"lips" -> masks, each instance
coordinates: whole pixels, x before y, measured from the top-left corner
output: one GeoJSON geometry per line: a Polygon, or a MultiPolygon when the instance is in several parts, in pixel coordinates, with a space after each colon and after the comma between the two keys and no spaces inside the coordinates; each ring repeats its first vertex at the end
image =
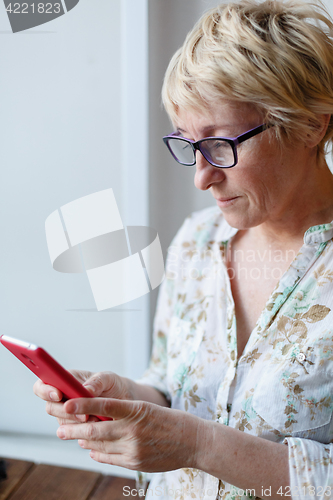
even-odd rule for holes
{"type": "Polygon", "coordinates": [[[217,203],[220,207],[224,207],[224,208],[231,205],[240,197],[237,196],[233,196],[235,197],[227,197],[219,198],[215,198],[217,202],[217,203]]]}
{"type": "Polygon", "coordinates": [[[226,197],[224,198],[216,198],[217,201],[222,202],[226,202],[234,199],[238,197],[226,197]]]}

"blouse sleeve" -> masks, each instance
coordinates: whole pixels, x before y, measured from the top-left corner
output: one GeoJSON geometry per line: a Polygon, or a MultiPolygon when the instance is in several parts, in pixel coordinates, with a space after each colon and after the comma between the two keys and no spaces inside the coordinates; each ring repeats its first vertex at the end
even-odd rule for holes
{"type": "Polygon", "coordinates": [[[313,500],[314,498],[322,500],[328,499],[333,497],[333,444],[323,444],[313,440],[298,438],[286,437],[282,443],[288,444],[289,454],[290,490],[290,496],[292,499],[313,500]]]}
{"type": "Polygon", "coordinates": [[[160,287],[155,315],[153,333],[153,344],[151,357],[148,369],[144,373],[140,379],[136,380],[137,383],[148,385],[154,387],[164,394],[167,400],[170,401],[170,395],[167,388],[166,378],[168,358],[167,357],[167,340],[170,321],[173,314],[174,300],[177,288],[177,281],[181,279],[181,252],[182,246],[187,230],[189,219],[186,219],[184,223],[173,240],[169,248],[165,267],[166,269],[165,278],[160,287]]]}

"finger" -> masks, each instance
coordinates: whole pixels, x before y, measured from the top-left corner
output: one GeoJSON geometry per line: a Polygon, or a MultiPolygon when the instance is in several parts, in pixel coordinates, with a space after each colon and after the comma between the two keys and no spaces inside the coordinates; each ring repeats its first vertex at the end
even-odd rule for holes
{"type": "Polygon", "coordinates": [[[102,453],[97,451],[91,450],[90,453],[90,457],[94,460],[98,462],[107,464],[112,465],[119,465],[118,461],[121,456],[119,455],[115,455],[102,453]]]}
{"type": "Polygon", "coordinates": [[[72,370],[69,370],[72,375],[83,384],[87,381],[86,380],[90,378],[93,374],[94,373],[90,371],[80,370],[70,369],[72,370]]]}
{"type": "Polygon", "coordinates": [[[121,443],[117,438],[113,441],[106,440],[100,441],[93,441],[78,439],[78,443],[81,448],[96,451],[107,454],[118,454],[122,452],[123,448],[121,443]]]}
{"type": "Polygon", "coordinates": [[[77,421],[73,420],[73,417],[71,420],[67,419],[57,418],[57,419],[59,426],[66,425],[74,425],[79,423],[83,423],[83,421],[77,421]]]}
{"type": "Polygon", "coordinates": [[[137,466],[133,463],[132,463],[128,460],[121,454],[105,454],[97,451],[91,450],[90,453],[90,457],[94,460],[101,463],[118,466],[132,470],[141,470],[140,466],[137,466]]]}
{"type": "Polygon", "coordinates": [[[111,391],[114,389],[116,381],[116,376],[111,372],[100,372],[93,374],[83,383],[84,387],[88,390],[95,396],[101,396],[103,393],[111,391]]]}
{"type": "MultiPolygon", "coordinates": [[[[90,415],[86,415],[88,416],[87,422],[98,422],[101,420],[98,417],[90,415]]],[[[76,415],[77,417],[80,415],[76,415]]]]}
{"type": "Polygon", "coordinates": [[[65,425],[58,428],[57,432],[57,436],[61,439],[66,440],[81,439],[89,441],[97,441],[102,440],[106,438],[111,441],[114,439],[113,435],[112,422],[93,422],[85,423],[78,425],[65,425]]]}
{"type": "Polygon", "coordinates": [[[70,400],[65,403],[65,411],[70,414],[85,414],[105,416],[115,419],[120,419],[132,416],[133,414],[137,413],[144,404],[143,402],[123,400],[107,398],[81,398],[79,399],[74,399],[70,400]]]}
{"type": "Polygon", "coordinates": [[[63,394],[57,389],[52,386],[45,384],[40,380],[39,380],[33,385],[33,390],[36,395],[42,399],[46,401],[61,401],[63,396],[63,394]]]}
{"type": "Polygon", "coordinates": [[[59,403],[47,402],[46,405],[46,412],[50,415],[63,420],[67,420],[70,422],[86,422],[88,417],[86,416],[88,415],[75,415],[66,413],[64,409],[64,405],[63,403],[59,403]]]}

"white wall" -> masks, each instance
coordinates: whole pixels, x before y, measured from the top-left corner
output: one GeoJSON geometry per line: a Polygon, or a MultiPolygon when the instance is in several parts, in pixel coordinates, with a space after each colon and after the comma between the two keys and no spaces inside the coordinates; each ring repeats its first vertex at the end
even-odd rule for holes
{"type": "MultiPolygon", "coordinates": [[[[134,315],[139,323],[142,315],[140,308],[126,305],[115,310],[97,313],[86,275],[56,273],[51,266],[46,245],[44,226],[46,217],[61,205],[86,195],[109,187],[113,188],[121,213],[124,206],[124,189],[122,176],[121,137],[121,0],[102,0],[96,10],[94,1],[81,0],[75,9],[51,23],[22,33],[12,34],[4,8],[0,6],[1,128],[1,142],[0,223],[2,242],[0,250],[1,260],[1,332],[45,346],[67,368],[75,367],[93,370],[113,370],[121,374],[126,374],[124,314],[134,315]]],[[[0,453],[38,460],[38,452],[31,445],[29,457],[26,449],[15,446],[15,436],[9,432],[31,433],[54,436],[57,426],[56,421],[45,414],[43,402],[33,395],[32,388],[35,377],[8,352],[0,348],[0,432],[0,453]]],[[[49,460],[54,456],[49,446],[49,460]]]]}

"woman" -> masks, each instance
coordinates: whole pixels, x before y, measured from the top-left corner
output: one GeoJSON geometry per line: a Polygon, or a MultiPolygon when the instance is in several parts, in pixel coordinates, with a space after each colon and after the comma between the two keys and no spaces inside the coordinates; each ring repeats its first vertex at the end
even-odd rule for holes
{"type": "Polygon", "coordinates": [[[167,278],[161,287],[155,323],[154,347],[150,368],[138,383],[110,373],[75,372],[98,399],[59,402],[62,394],[38,381],[34,392],[47,401],[47,411],[60,419],[59,438],[78,439],[81,446],[90,450],[94,460],[138,470],[161,473],[152,480],[146,497],[225,499],[254,498],[330,498],[333,485],[332,439],[333,375],[332,305],[333,177],[325,161],[325,149],[333,137],[333,26],[323,8],[298,1],[269,1],[243,0],[239,3],[218,6],[204,15],[187,37],[183,47],[174,56],[167,71],[163,91],[164,104],[177,131],[164,139],[174,157],[182,164],[196,164],[195,184],[198,189],[210,190],[218,206],[196,213],[186,220],[170,248],[167,278]],[[113,417],[113,422],[95,422],[85,414],[113,417]]]}

